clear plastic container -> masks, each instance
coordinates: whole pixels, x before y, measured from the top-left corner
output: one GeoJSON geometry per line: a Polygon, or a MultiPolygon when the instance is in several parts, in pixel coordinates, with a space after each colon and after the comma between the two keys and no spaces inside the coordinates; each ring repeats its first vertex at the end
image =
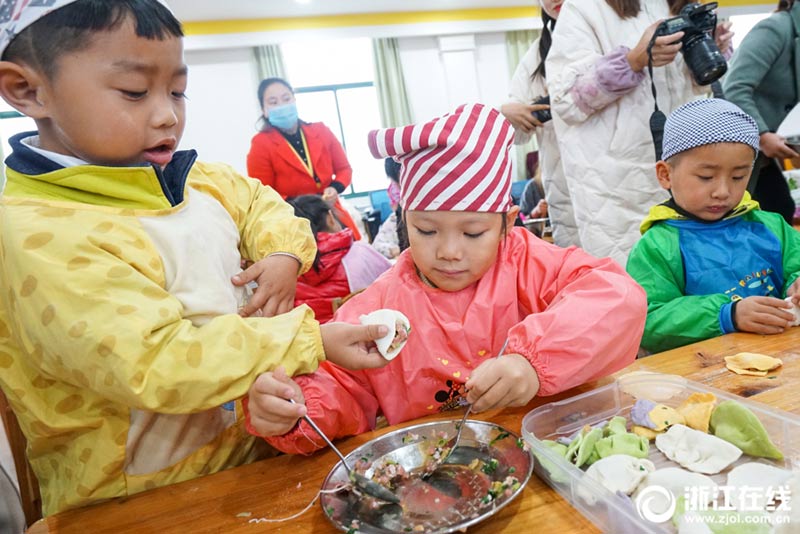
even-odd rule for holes
{"type": "MultiPolygon", "coordinates": [[[[725,485],[726,475],[731,468],[744,463],[757,461],[787,469],[800,468],[800,417],[678,376],[655,373],[634,373],[592,391],[564,400],[543,405],[529,412],[522,421],[522,434],[535,456],[534,472],[603,532],[618,534],[671,533],[677,532],[670,522],[656,524],[641,518],[630,499],[614,494],[595,481],[583,478],[584,471],[576,467],[543,445],[541,440],[555,440],[560,437],[569,437],[586,425],[596,425],[616,416],[623,416],[630,422],[630,411],[638,397],[644,398],[673,407],[677,406],[692,393],[714,393],[718,403],[725,400],[735,400],[752,410],[765,427],[772,441],[784,454],[783,462],[744,455],[731,466],[711,478],[720,486],[725,485]]],[[[649,458],[658,469],[671,466],[681,467],[664,456],[651,441],[649,458]]]]}

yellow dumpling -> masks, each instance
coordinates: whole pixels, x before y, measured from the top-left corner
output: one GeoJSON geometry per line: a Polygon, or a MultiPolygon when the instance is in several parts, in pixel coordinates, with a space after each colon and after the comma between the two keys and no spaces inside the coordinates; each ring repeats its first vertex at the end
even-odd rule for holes
{"type": "Polygon", "coordinates": [[[649,419],[655,424],[654,430],[659,431],[665,430],[675,424],[684,424],[685,422],[684,417],[674,409],[663,404],[658,404],[648,413],[649,419]]]}
{"type": "Polygon", "coordinates": [[[762,376],[766,376],[768,372],[783,365],[780,359],[756,353],[743,352],[732,356],[725,357],[726,367],[730,370],[741,375],[762,376]]]}
{"type": "Polygon", "coordinates": [[[632,425],[631,432],[637,435],[645,438],[651,441],[654,440],[657,435],[663,433],[663,431],[656,431],[646,427],[638,425],[632,425]]]}
{"type": "Polygon", "coordinates": [[[677,411],[685,418],[685,424],[691,428],[704,432],[708,432],[709,428],[709,421],[717,399],[712,393],[693,393],[688,397],[677,407],[677,411]]]}

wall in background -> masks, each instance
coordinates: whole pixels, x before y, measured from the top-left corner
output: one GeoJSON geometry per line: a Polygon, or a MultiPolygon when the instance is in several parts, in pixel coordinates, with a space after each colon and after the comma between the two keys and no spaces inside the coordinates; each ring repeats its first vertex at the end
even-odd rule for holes
{"type": "MultiPolygon", "coordinates": [[[[246,157],[260,112],[256,99],[257,78],[249,47],[217,50],[190,50],[185,53],[189,69],[189,83],[187,91],[187,124],[181,148],[196,148],[202,161],[221,161],[229,164],[242,173],[246,173],[246,157]]],[[[509,74],[504,43],[504,32],[440,37],[405,37],[398,40],[414,121],[426,120],[443,114],[468,101],[478,101],[497,106],[506,98],[509,74]]]]}
{"type": "Polygon", "coordinates": [[[260,114],[256,93],[258,82],[252,57],[252,52],[249,48],[195,51],[186,51],[186,61],[189,68],[189,82],[187,90],[187,125],[180,148],[197,148],[200,160],[211,162],[220,161],[231,165],[240,172],[246,173],[246,155],[249,149],[251,139],[256,132],[255,124],[260,114]]]}

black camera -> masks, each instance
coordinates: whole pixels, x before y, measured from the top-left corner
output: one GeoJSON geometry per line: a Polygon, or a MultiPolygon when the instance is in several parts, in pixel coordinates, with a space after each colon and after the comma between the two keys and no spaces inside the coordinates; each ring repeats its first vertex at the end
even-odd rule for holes
{"type": "Polygon", "coordinates": [[[713,35],[717,24],[717,17],[715,11],[718,2],[712,2],[705,4],[695,2],[688,4],[682,8],[678,16],[667,19],[660,23],[655,32],[655,37],[674,34],[683,31],[681,52],[690,71],[696,82],[700,85],[708,85],[720,78],[727,71],[727,63],[715,42],[713,35]]]}
{"type": "MultiPolygon", "coordinates": [[[[549,108],[530,112],[532,116],[542,123],[548,122],[552,119],[552,115],[549,108]]],[[[534,105],[542,105],[540,104],[549,105],[550,103],[550,99],[549,95],[545,95],[538,98],[531,103],[534,105]]]]}

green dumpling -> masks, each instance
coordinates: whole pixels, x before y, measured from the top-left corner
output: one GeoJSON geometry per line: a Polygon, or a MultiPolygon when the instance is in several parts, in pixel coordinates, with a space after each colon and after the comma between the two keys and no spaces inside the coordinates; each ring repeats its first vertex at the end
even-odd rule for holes
{"type": "Polygon", "coordinates": [[[649,439],[630,433],[616,434],[598,440],[595,446],[595,450],[600,458],[604,458],[616,454],[622,454],[632,456],[638,458],[647,458],[649,451],[649,439]]]}
{"type": "Polygon", "coordinates": [[[745,453],[751,456],[781,460],[785,457],[770,439],[764,426],[753,412],[738,402],[729,400],[720,403],[712,413],[709,428],[711,433],[720,438],[738,447],[745,453]]]}
{"type": "Polygon", "coordinates": [[[604,428],[604,436],[607,437],[615,435],[623,435],[627,433],[626,424],[627,426],[627,421],[625,417],[620,416],[616,416],[609,420],[607,424],[604,428]]]}

